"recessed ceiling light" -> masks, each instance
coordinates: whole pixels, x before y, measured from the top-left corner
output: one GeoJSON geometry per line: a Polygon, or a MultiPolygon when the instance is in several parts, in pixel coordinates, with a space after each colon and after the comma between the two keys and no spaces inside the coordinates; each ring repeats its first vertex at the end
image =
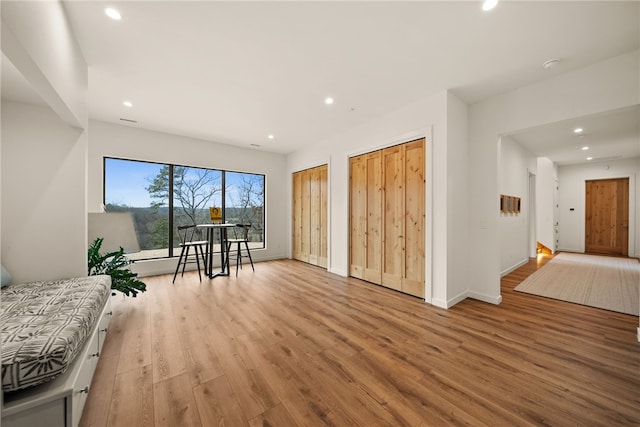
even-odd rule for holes
{"type": "Polygon", "coordinates": [[[590,161],[594,158],[592,157],[587,157],[586,160],[588,161],[590,161]]]}
{"type": "Polygon", "coordinates": [[[577,134],[584,132],[583,131],[583,129],[581,128],[575,128],[573,132],[577,134]]]}
{"type": "Polygon", "coordinates": [[[125,106],[130,108],[134,106],[133,105],[132,102],[128,101],[124,101],[123,104],[125,106]]]}
{"type": "Polygon", "coordinates": [[[584,146],[581,148],[584,152],[585,151],[589,150],[589,147],[588,146],[584,146]]]}
{"type": "Polygon", "coordinates": [[[122,17],[120,13],[116,9],[112,8],[106,8],[105,10],[105,14],[112,19],[117,20],[121,20],[122,17]]]}
{"type": "Polygon", "coordinates": [[[324,98],[326,99],[324,100],[325,104],[330,105],[334,103],[334,99],[330,97],[326,97],[328,98],[324,98]]]}
{"type": "Polygon", "coordinates": [[[270,134],[269,136],[268,134],[268,139],[274,139],[274,135],[270,134]]]}
{"type": "Polygon", "coordinates": [[[491,10],[497,6],[498,0],[485,0],[483,3],[482,8],[484,11],[488,11],[491,10]]]}

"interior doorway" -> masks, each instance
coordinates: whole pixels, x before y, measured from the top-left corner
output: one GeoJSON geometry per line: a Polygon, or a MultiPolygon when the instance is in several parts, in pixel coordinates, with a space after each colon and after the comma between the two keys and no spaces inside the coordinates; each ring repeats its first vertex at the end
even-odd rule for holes
{"type": "Polygon", "coordinates": [[[585,210],[585,252],[590,253],[624,256],[628,256],[629,216],[629,178],[619,178],[615,179],[591,180],[586,181],[585,210]]]}

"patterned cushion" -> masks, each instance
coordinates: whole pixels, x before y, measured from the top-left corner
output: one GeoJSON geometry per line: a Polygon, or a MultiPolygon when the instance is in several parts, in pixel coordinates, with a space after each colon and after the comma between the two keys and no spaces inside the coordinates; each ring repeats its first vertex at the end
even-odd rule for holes
{"type": "Polygon", "coordinates": [[[9,285],[1,290],[0,300],[1,314],[0,321],[1,333],[2,387],[4,391],[13,391],[45,382],[65,372],[81,349],[92,330],[110,294],[111,278],[107,276],[91,276],[64,280],[9,285]]]}

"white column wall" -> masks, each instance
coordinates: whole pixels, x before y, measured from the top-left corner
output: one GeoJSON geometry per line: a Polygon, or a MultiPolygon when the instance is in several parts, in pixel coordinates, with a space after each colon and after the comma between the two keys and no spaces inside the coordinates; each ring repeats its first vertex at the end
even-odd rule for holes
{"type": "Polygon", "coordinates": [[[87,67],[75,40],[61,3],[56,1],[44,2],[1,2],[0,7],[2,15],[2,51],[33,88],[48,104],[50,108],[13,103],[2,103],[1,190],[1,233],[2,261],[17,282],[87,275],[86,212],[87,88],[87,67]]]}
{"type": "MultiPolygon", "coordinates": [[[[100,212],[100,206],[103,201],[103,157],[111,157],[147,161],[261,174],[265,175],[266,234],[265,238],[266,250],[252,250],[252,255],[256,261],[286,257],[290,233],[287,228],[286,159],[284,155],[270,153],[176,135],[139,129],[133,126],[113,124],[99,121],[91,120],[89,124],[88,187],[88,212],[100,212]]],[[[160,260],[137,261],[131,268],[142,276],[172,272],[176,265],[176,259],[162,259],[160,260]]]]}
{"type": "Polygon", "coordinates": [[[11,274],[15,283],[80,276],[86,276],[85,209],[85,172],[86,144],[84,132],[65,123],[50,108],[10,102],[2,102],[2,262],[11,274]]]}
{"type": "Polygon", "coordinates": [[[534,84],[486,100],[469,106],[469,198],[470,202],[469,217],[469,250],[471,254],[468,267],[473,273],[474,279],[470,286],[472,291],[498,299],[500,295],[500,235],[498,230],[499,208],[499,188],[497,179],[498,159],[497,151],[499,136],[545,124],[637,105],[640,101],[640,81],[639,52],[635,51],[587,67],[555,76],[534,84]]]}
{"type": "Polygon", "coordinates": [[[503,275],[517,268],[529,260],[529,213],[530,209],[529,190],[529,173],[537,173],[536,159],[534,155],[516,143],[511,137],[503,136],[500,141],[499,158],[499,194],[521,197],[521,209],[519,214],[500,214],[499,221],[500,243],[500,274],[503,275]]]}
{"type": "MultiPolygon", "coordinates": [[[[446,206],[447,233],[446,237],[440,237],[441,241],[446,239],[447,245],[447,258],[439,261],[447,265],[446,299],[442,301],[434,301],[435,305],[448,308],[469,296],[479,299],[483,299],[482,295],[473,294],[469,292],[469,273],[467,260],[470,255],[468,251],[468,223],[467,218],[469,213],[468,190],[469,175],[467,168],[459,166],[468,164],[468,106],[453,94],[447,91],[447,113],[446,122],[447,126],[446,143],[447,154],[446,187],[447,208],[446,206]]],[[[441,181],[434,179],[434,187],[440,189],[441,181]]],[[[435,163],[441,162],[440,158],[435,157],[435,163]]],[[[439,227],[440,222],[433,224],[435,228],[439,227]]]]}

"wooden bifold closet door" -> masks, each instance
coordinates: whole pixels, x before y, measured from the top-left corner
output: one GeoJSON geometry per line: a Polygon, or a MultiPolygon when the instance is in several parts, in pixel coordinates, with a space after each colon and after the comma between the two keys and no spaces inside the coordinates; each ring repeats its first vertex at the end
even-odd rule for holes
{"type": "Polygon", "coordinates": [[[425,252],[424,247],[425,237],[424,230],[425,214],[424,139],[418,140],[350,158],[350,275],[365,280],[420,297],[424,297],[425,252]]]}
{"type": "Polygon", "coordinates": [[[328,170],[327,165],[317,167],[293,173],[293,258],[308,263],[326,268],[327,264],[327,175],[328,170]]]}

